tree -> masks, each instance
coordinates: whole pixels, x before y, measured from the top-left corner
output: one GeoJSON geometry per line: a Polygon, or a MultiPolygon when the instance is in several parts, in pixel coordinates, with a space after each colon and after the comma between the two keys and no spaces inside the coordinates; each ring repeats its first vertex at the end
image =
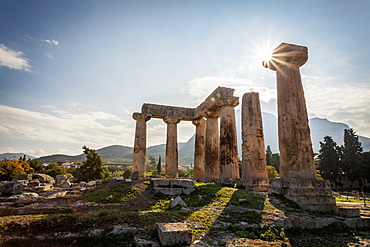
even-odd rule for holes
{"type": "Polygon", "coordinates": [[[28,162],[23,160],[23,158],[18,159],[20,160],[10,160],[6,159],[2,161],[0,161],[0,181],[8,181],[12,179],[16,174],[24,174],[31,173],[33,172],[33,168],[31,168],[28,162]]]}
{"type": "Polygon", "coordinates": [[[340,150],[336,143],[334,141],[331,136],[325,136],[323,142],[320,142],[319,159],[318,168],[323,179],[326,179],[332,182],[337,184],[338,178],[339,178],[341,174],[340,159],[340,150]]]}
{"type": "Polygon", "coordinates": [[[83,146],[84,151],[83,151],[86,157],[86,161],[81,165],[79,169],[77,169],[74,175],[80,181],[85,181],[85,182],[93,180],[100,179],[108,177],[109,173],[108,168],[104,166],[103,160],[96,150],[83,146]]]}
{"type": "Polygon", "coordinates": [[[272,165],[272,152],[269,144],[266,149],[266,165],[272,165]]]}
{"type": "Polygon", "coordinates": [[[159,154],[159,160],[157,166],[157,172],[159,176],[161,173],[161,157],[159,154]]]}
{"type": "Polygon", "coordinates": [[[34,169],[34,172],[42,172],[44,168],[44,166],[43,166],[41,161],[38,159],[28,159],[28,162],[30,166],[34,169]]]}
{"type": "Polygon", "coordinates": [[[365,168],[362,162],[361,154],[363,150],[361,143],[358,139],[358,137],[355,132],[352,128],[344,130],[344,144],[341,148],[341,155],[342,167],[344,172],[349,180],[353,181],[357,179],[360,185],[364,185],[362,180],[365,176],[364,171],[365,173],[365,168]]]}
{"type": "Polygon", "coordinates": [[[55,178],[58,175],[63,175],[67,174],[67,169],[64,167],[62,167],[55,163],[51,163],[47,166],[46,167],[45,174],[46,174],[55,178]]]}
{"type": "Polygon", "coordinates": [[[272,163],[271,164],[277,171],[278,172],[279,172],[280,164],[280,157],[279,153],[274,153],[273,155],[272,153],[271,160],[272,163]]]}

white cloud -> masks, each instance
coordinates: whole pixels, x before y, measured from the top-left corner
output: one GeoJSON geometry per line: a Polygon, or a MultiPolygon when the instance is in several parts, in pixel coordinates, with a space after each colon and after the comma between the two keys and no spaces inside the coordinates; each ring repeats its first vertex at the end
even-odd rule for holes
{"type": "Polygon", "coordinates": [[[0,67],[7,67],[11,69],[23,70],[29,72],[31,67],[28,62],[27,58],[23,57],[23,52],[13,50],[9,48],[2,44],[0,44],[0,67]]]}
{"type": "MultiPolygon", "coordinates": [[[[13,139],[19,139],[50,142],[53,143],[67,143],[99,146],[105,146],[119,143],[123,145],[133,146],[134,124],[134,120],[130,119],[123,119],[113,114],[101,112],[89,112],[76,114],[72,114],[65,111],[55,110],[52,111],[57,115],[53,115],[0,105],[0,117],[2,120],[0,126],[0,134],[13,139]]],[[[45,108],[54,109],[49,106],[45,108]]]]}
{"type": "Polygon", "coordinates": [[[45,41],[44,39],[44,42],[58,46],[59,45],[59,41],[53,39],[51,40],[46,39],[45,41]]]}

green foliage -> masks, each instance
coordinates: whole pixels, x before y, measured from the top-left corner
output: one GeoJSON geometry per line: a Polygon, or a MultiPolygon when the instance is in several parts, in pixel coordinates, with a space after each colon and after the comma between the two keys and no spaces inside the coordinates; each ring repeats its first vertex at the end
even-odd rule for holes
{"type": "Polygon", "coordinates": [[[24,174],[33,172],[33,168],[30,166],[28,162],[23,160],[24,159],[14,160],[10,160],[6,159],[1,161],[0,162],[0,181],[6,181],[10,180],[17,174],[24,174]]]}
{"type": "Polygon", "coordinates": [[[42,172],[44,168],[41,161],[38,159],[28,159],[28,162],[30,166],[34,169],[34,172],[42,172]]]}
{"type": "Polygon", "coordinates": [[[161,157],[159,154],[159,160],[157,166],[157,174],[160,175],[161,175],[162,168],[161,167],[161,157]]]}
{"type": "Polygon", "coordinates": [[[269,144],[266,149],[266,165],[270,165],[270,167],[273,163],[272,158],[272,152],[269,144]]]}
{"type": "Polygon", "coordinates": [[[109,175],[109,171],[107,167],[105,166],[101,157],[94,149],[90,149],[85,146],[82,148],[84,149],[84,153],[86,156],[86,161],[76,170],[75,174],[72,174],[80,181],[84,181],[88,182],[89,181],[98,179],[107,178],[109,175]]]}
{"type": "Polygon", "coordinates": [[[44,173],[51,176],[55,178],[57,174],[58,175],[63,175],[67,174],[67,169],[65,167],[61,167],[57,164],[55,163],[51,163],[44,169],[46,169],[44,173]]]}
{"type": "Polygon", "coordinates": [[[178,172],[178,177],[181,178],[191,178],[193,177],[194,169],[182,170],[184,169],[179,169],[178,172]]]}
{"type": "Polygon", "coordinates": [[[232,231],[233,230],[235,234],[243,238],[256,239],[261,239],[267,241],[274,241],[285,240],[287,239],[284,228],[279,228],[272,225],[262,225],[256,228],[249,228],[245,230],[237,230],[237,228],[230,227],[232,231]]]}
{"type": "Polygon", "coordinates": [[[219,220],[226,222],[233,223],[244,222],[248,222],[249,224],[256,223],[260,223],[262,219],[262,213],[251,210],[252,211],[236,211],[228,209],[226,209],[222,212],[224,213],[219,217],[219,220]]]}
{"type": "Polygon", "coordinates": [[[273,155],[272,153],[271,160],[272,164],[271,164],[274,168],[275,166],[276,171],[279,172],[280,166],[280,157],[279,153],[274,153],[273,155]]]}
{"type": "Polygon", "coordinates": [[[268,178],[279,178],[279,175],[275,168],[276,167],[274,167],[270,165],[267,166],[268,178]]]}
{"type": "Polygon", "coordinates": [[[340,164],[339,157],[340,159],[340,150],[336,144],[330,136],[325,136],[324,138],[324,142],[320,142],[319,158],[318,169],[320,170],[320,174],[322,178],[327,179],[332,182],[336,182],[341,173],[340,164]]]}

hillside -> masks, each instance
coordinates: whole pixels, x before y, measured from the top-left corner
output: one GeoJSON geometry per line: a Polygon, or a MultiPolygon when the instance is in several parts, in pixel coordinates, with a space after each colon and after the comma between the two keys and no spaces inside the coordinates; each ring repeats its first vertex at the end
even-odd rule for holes
{"type": "MultiPolygon", "coordinates": [[[[320,148],[320,141],[322,141],[326,135],[331,136],[338,145],[343,145],[343,140],[344,130],[349,128],[348,124],[332,122],[327,119],[319,118],[312,118],[309,121],[314,152],[318,152],[320,148]]],[[[97,150],[105,163],[127,163],[132,162],[132,158],[133,148],[119,145],[111,145],[113,146],[104,147],[97,150]]],[[[262,113],[265,142],[265,146],[270,145],[271,149],[274,153],[278,151],[278,139],[277,118],[272,114],[262,113]]],[[[193,161],[195,134],[185,143],[178,143],[179,165],[190,165],[193,161]]],[[[84,154],[72,156],[60,154],[54,154],[56,155],[45,156],[39,158],[41,162],[49,163],[52,162],[81,162],[85,160],[84,154]]],[[[163,144],[152,146],[147,148],[147,158],[153,157],[158,161],[159,156],[161,156],[162,162],[165,163],[166,144],[163,144]]],[[[239,157],[241,158],[241,140],[240,111],[236,111],[237,133],[239,157]]],[[[362,144],[364,151],[370,151],[370,138],[359,136],[359,139],[362,144]]],[[[23,157],[24,153],[7,153],[3,154],[0,154],[0,157],[9,158],[16,156],[16,158],[23,157]]],[[[35,158],[31,156],[25,156],[28,158],[35,158]]]]}

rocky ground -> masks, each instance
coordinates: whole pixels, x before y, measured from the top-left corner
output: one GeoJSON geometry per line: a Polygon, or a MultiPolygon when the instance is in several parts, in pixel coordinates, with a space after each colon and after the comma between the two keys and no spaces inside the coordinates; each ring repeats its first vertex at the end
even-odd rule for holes
{"type": "MultiPolygon", "coordinates": [[[[184,222],[193,233],[193,247],[208,246],[227,246],[231,247],[242,246],[370,246],[370,229],[352,229],[345,224],[345,219],[327,214],[321,214],[303,211],[290,202],[277,197],[271,197],[264,193],[253,193],[240,189],[213,184],[198,184],[195,192],[188,196],[180,196],[187,205],[170,208],[170,203],[174,197],[155,194],[149,181],[136,180],[131,183],[112,181],[102,183],[92,190],[82,194],[80,190],[71,188],[57,189],[59,195],[52,199],[46,196],[30,197],[7,202],[8,197],[0,197],[0,213],[5,216],[0,217],[0,246],[160,246],[157,234],[154,226],[156,222],[184,222]],[[15,210],[5,212],[7,207],[15,210]]],[[[362,208],[361,213],[363,218],[369,217],[370,213],[367,208],[362,208]]],[[[361,203],[353,206],[361,207],[361,203]]]]}

